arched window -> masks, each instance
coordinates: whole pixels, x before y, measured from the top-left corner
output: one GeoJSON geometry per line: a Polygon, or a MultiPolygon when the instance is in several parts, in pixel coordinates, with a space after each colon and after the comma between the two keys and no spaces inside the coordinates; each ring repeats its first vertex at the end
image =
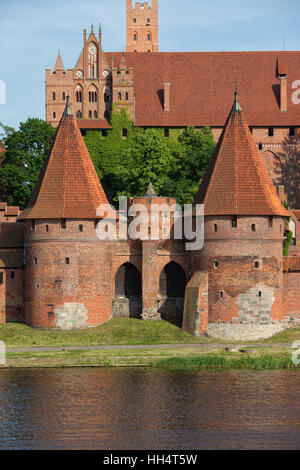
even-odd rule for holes
{"type": "Polygon", "coordinates": [[[176,262],[171,262],[163,268],[160,277],[160,292],[163,297],[184,297],[185,293],[186,281],[186,276],[184,271],[176,262]]]}
{"type": "Polygon", "coordinates": [[[92,112],[90,109],[89,114],[89,119],[92,119],[92,112]]]}
{"type": "Polygon", "coordinates": [[[66,97],[66,95],[64,91],[62,94],[62,100],[65,101],[66,97]]]}
{"type": "Polygon", "coordinates": [[[98,115],[97,111],[94,111],[94,118],[97,119],[98,115]]]}
{"type": "Polygon", "coordinates": [[[122,96],[120,92],[118,95],[119,102],[120,101],[122,100],[122,96]]]}
{"type": "Polygon", "coordinates": [[[94,101],[97,102],[97,92],[94,92],[94,101]]]}
{"type": "Polygon", "coordinates": [[[115,295],[118,296],[128,297],[141,295],[141,276],[138,270],[135,266],[130,263],[124,263],[118,270],[115,277],[115,295]]]}
{"type": "Polygon", "coordinates": [[[88,53],[89,73],[89,78],[97,78],[97,46],[93,43],[91,43],[88,49],[88,53]]]}
{"type": "Polygon", "coordinates": [[[56,101],[56,93],[54,92],[53,91],[52,96],[53,101],[56,101]]]}
{"type": "Polygon", "coordinates": [[[130,100],[129,99],[129,95],[127,91],[126,93],[126,101],[130,100]]]}
{"type": "Polygon", "coordinates": [[[55,120],[56,116],[56,112],[53,112],[53,117],[55,120]]]}
{"type": "Polygon", "coordinates": [[[150,41],[151,41],[151,33],[147,33],[147,40],[150,41]]]}
{"type": "Polygon", "coordinates": [[[81,111],[77,111],[76,116],[79,120],[80,119],[82,118],[82,114],[81,111]]]}
{"type": "Polygon", "coordinates": [[[136,32],[133,34],[133,40],[136,41],[137,41],[137,38],[138,36],[136,32]]]}
{"type": "Polygon", "coordinates": [[[76,101],[77,103],[81,103],[82,101],[82,93],[80,89],[79,88],[76,92],[76,101]]]}
{"type": "Polygon", "coordinates": [[[89,92],[89,102],[93,101],[92,100],[92,94],[93,93],[89,92]]]}

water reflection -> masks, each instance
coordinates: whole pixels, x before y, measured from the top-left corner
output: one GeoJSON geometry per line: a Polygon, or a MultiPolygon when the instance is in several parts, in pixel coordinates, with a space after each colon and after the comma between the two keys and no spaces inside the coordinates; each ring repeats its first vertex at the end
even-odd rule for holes
{"type": "Polygon", "coordinates": [[[265,371],[261,372],[243,371],[199,371],[195,372],[175,371],[163,371],[147,369],[77,369],[0,370],[0,449],[184,449],[253,448],[294,449],[300,446],[300,406],[298,396],[300,376],[298,371],[265,371]]]}

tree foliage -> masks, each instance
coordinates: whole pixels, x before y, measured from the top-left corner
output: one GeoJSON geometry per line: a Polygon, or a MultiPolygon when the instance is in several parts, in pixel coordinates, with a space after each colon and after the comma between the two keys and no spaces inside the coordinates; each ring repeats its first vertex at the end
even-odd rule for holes
{"type": "Polygon", "coordinates": [[[215,147],[215,143],[210,128],[205,127],[197,132],[193,127],[189,127],[181,133],[177,131],[171,132],[170,138],[165,137],[162,129],[148,129],[144,130],[134,127],[125,110],[119,112],[113,112],[111,121],[113,129],[108,132],[107,137],[101,137],[97,131],[88,131],[84,139],[105,191],[111,201],[116,200],[119,195],[138,196],[143,195],[149,182],[152,182],[159,196],[175,196],[179,203],[191,203],[198,188],[215,147]],[[122,129],[127,129],[127,139],[122,137],[122,129]]]}
{"type": "MultiPolygon", "coordinates": [[[[180,204],[192,202],[215,147],[214,140],[210,128],[206,127],[198,131],[191,127],[187,127],[181,134],[179,130],[170,130],[170,138],[165,138],[163,129],[144,129],[135,127],[125,109],[119,112],[114,109],[111,119],[112,130],[108,130],[105,137],[98,131],[87,131],[84,139],[102,185],[110,201],[115,203],[119,195],[142,196],[151,180],[158,195],[176,197],[180,204]],[[125,128],[128,136],[122,135],[125,128]]],[[[45,159],[50,150],[56,131],[51,125],[42,120],[30,118],[25,122],[21,123],[18,130],[2,126],[2,134],[1,139],[6,149],[5,156],[0,168],[0,195],[1,199],[11,205],[20,205],[21,209],[26,206],[45,159]]]]}
{"type": "Polygon", "coordinates": [[[6,149],[4,159],[0,168],[0,190],[1,200],[6,201],[11,205],[18,205],[23,209],[28,201],[43,164],[52,144],[55,133],[55,129],[49,124],[42,120],[35,118],[29,118],[26,122],[21,123],[18,130],[1,125],[2,131],[2,139],[5,149],[6,149]]]}

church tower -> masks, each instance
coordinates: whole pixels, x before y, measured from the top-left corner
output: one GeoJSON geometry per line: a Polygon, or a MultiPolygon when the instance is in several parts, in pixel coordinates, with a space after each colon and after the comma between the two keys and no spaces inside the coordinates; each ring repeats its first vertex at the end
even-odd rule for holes
{"type": "Polygon", "coordinates": [[[133,8],[132,0],[126,0],[126,52],[158,52],[158,0],[152,0],[152,4],[150,7],[149,2],[137,2],[133,8]]]}

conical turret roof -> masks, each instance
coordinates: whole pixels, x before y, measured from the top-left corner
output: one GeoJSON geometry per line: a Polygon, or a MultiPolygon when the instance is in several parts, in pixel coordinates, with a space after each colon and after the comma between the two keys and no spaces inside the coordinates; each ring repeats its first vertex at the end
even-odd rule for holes
{"type": "Polygon", "coordinates": [[[236,93],[234,103],[214,153],[195,199],[195,204],[204,204],[205,215],[245,215],[288,216],[288,213],[279,200],[274,186],[251,134],[238,100],[238,94],[236,93]]]}
{"type": "Polygon", "coordinates": [[[59,50],[55,65],[53,71],[54,72],[61,71],[65,71],[64,65],[61,57],[60,51],[59,50]]]}
{"type": "Polygon", "coordinates": [[[108,202],[77,124],[70,107],[68,97],[66,107],[59,125],[51,151],[43,166],[29,203],[21,215],[20,219],[62,218],[67,219],[97,219],[96,210],[99,206],[108,202]]]}

